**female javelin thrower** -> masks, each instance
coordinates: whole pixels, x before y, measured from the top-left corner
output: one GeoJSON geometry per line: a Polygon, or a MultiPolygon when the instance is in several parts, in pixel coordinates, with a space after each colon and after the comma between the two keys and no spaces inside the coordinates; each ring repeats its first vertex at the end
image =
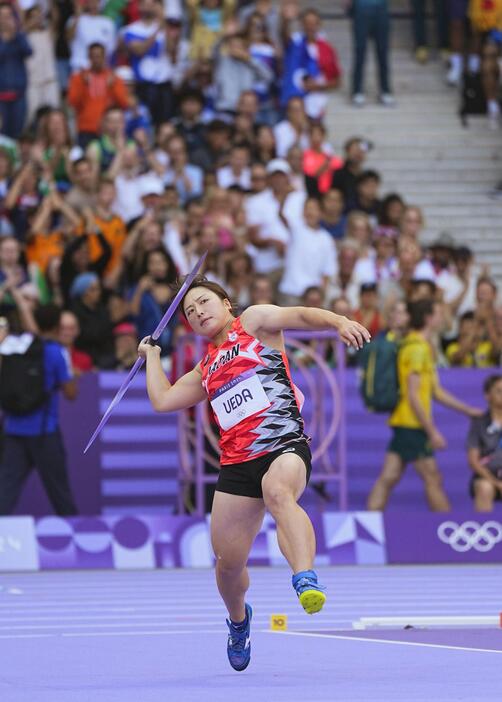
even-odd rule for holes
{"type": "Polygon", "coordinates": [[[149,345],[149,336],[140,342],[138,352],[146,361],[147,392],[155,411],[166,412],[186,409],[208,398],[220,429],[221,468],[216,486],[211,519],[211,539],[216,558],[216,578],[219,591],[229,613],[227,653],[231,666],[240,672],[249,665],[251,650],[249,639],[252,609],[244,600],[250,582],[246,565],[252,544],[260,528],[266,508],[276,521],[279,548],[293,570],[292,584],[305,611],[312,614],[323,607],[326,597],[314,571],[315,539],[313,527],[307,515],[297,502],[305,489],[311,470],[311,455],[300,411],[298,392],[291,380],[282,331],[286,329],[322,330],[335,329],[346,344],[360,349],[370,338],[369,332],[356,322],[322,309],[297,307],[283,308],[272,305],[251,306],[239,317],[233,317],[230,298],[219,285],[198,275],[181,302],[184,314],[195,333],[207,337],[210,341],[207,356],[172,386],[166,378],[160,362],[160,346],[149,345]]]}

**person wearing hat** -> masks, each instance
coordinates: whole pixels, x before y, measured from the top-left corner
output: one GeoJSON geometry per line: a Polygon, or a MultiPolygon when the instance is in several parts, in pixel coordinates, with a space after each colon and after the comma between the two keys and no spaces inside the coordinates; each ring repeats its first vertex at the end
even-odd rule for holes
{"type": "Polygon", "coordinates": [[[71,307],[80,325],[80,333],[75,343],[76,347],[90,355],[95,366],[101,369],[112,368],[114,363],[112,327],[107,307],[102,300],[102,288],[98,274],[91,272],[85,272],[77,276],[72,283],[70,291],[72,303],[71,307]]]}
{"type": "Polygon", "coordinates": [[[115,366],[115,370],[130,370],[138,358],[137,354],[138,338],[137,330],[134,324],[130,322],[123,322],[113,327],[113,335],[116,361],[115,366]]]}
{"type": "Polygon", "coordinates": [[[245,208],[251,246],[249,253],[253,259],[254,268],[257,273],[268,275],[276,287],[282,277],[284,266],[284,256],[290,237],[288,222],[302,221],[305,198],[305,193],[294,191],[290,183],[291,167],[285,159],[272,159],[266,167],[268,186],[266,190],[248,198],[245,208]]]}
{"type": "Polygon", "coordinates": [[[88,47],[89,68],[85,68],[72,75],[69,83],[68,94],[68,101],[75,111],[78,135],[78,143],[84,150],[92,140],[98,138],[99,129],[104,114],[109,107],[116,106],[125,109],[128,104],[126,87],[121,79],[107,66],[105,48],[102,44],[94,42],[88,47]]]}

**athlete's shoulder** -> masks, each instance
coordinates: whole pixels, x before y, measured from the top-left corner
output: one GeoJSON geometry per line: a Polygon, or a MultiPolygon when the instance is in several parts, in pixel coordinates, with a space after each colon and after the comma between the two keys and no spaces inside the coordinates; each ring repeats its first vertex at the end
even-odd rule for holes
{"type": "Polygon", "coordinates": [[[268,304],[259,304],[257,305],[253,305],[247,308],[238,318],[244,331],[254,335],[262,326],[267,317],[270,315],[271,311],[279,309],[277,306],[268,304]]]}

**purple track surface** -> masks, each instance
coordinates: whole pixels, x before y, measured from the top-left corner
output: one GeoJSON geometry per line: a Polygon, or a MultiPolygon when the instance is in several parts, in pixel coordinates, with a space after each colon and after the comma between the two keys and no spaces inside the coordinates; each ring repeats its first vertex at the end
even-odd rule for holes
{"type": "Polygon", "coordinates": [[[235,698],[240,702],[299,702],[304,700],[338,702],[462,702],[502,701],[502,629],[430,629],[353,631],[351,622],[367,616],[497,615],[502,608],[502,566],[404,567],[319,568],[322,580],[328,587],[328,602],[323,612],[311,618],[302,611],[291,588],[289,571],[279,568],[256,568],[251,571],[252,584],[248,598],[254,608],[251,666],[243,673],[233,672],[226,659],[225,611],[217,595],[211,570],[126,572],[96,571],[0,575],[0,702],[193,702],[227,702],[235,698]],[[288,632],[274,633],[268,630],[271,613],[288,614],[288,632]]]}

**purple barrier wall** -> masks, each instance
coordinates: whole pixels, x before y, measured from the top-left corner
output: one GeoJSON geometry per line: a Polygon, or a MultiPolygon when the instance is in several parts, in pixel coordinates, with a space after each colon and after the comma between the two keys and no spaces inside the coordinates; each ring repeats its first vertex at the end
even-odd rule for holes
{"type": "MultiPolygon", "coordinates": [[[[176,507],[178,458],[177,416],[156,414],[150,409],[142,373],[119,406],[101,436],[85,457],[82,452],[102,413],[121,382],[123,375],[112,373],[89,374],[80,380],[80,395],[75,403],[61,403],[62,426],[68,454],[71,480],[81,514],[144,514],[173,512],[176,507]]],[[[364,509],[367,495],[380,468],[390,434],[385,416],[369,414],[358,396],[356,372],[350,369],[347,373],[347,420],[349,507],[354,510],[364,509]]],[[[445,486],[454,508],[470,510],[472,506],[467,490],[470,475],[465,456],[465,443],[468,421],[465,417],[436,406],[436,420],[450,443],[448,449],[437,456],[445,479],[445,486]]],[[[440,373],[444,385],[469,402],[483,406],[481,388],[483,380],[490,371],[452,369],[440,373]]],[[[389,509],[426,509],[421,482],[410,467],[392,498],[389,509]]],[[[31,476],[16,513],[39,515],[47,514],[50,509],[36,476],[31,476]]],[[[309,490],[305,502],[313,509],[333,509],[309,490]]],[[[335,494],[336,484],[329,484],[329,490],[335,494]]]]}
{"type": "MultiPolygon", "coordinates": [[[[63,518],[0,517],[0,571],[71,569],[143,569],[177,567],[210,567],[214,565],[214,556],[210,545],[209,518],[201,518],[158,514],[150,515],[63,518]]],[[[383,565],[387,563],[500,563],[502,559],[502,522],[489,516],[455,512],[447,515],[389,512],[384,515],[373,512],[332,513],[315,511],[311,516],[316,534],[317,546],[316,563],[318,567],[333,565],[383,565]]],[[[279,550],[275,524],[267,514],[252,548],[248,563],[263,566],[285,565],[285,561],[279,550]]]]}
{"type": "MultiPolygon", "coordinates": [[[[87,514],[171,512],[176,504],[178,448],[176,415],[160,415],[153,411],[146,395],[144,374],[139,374],[128,392],[114,412],[100,436],[84,457],[83,450],[103,413],[123,380],[124,374],[103,372],[84,376],[79,380],[79,398],[72,403],[61,400],[61,423],[68,459],[70,478],[80,514],[87,514]]],[[[52,512],[36,474],[32,474],[15,513],[39,516],[52,512]]]]}

